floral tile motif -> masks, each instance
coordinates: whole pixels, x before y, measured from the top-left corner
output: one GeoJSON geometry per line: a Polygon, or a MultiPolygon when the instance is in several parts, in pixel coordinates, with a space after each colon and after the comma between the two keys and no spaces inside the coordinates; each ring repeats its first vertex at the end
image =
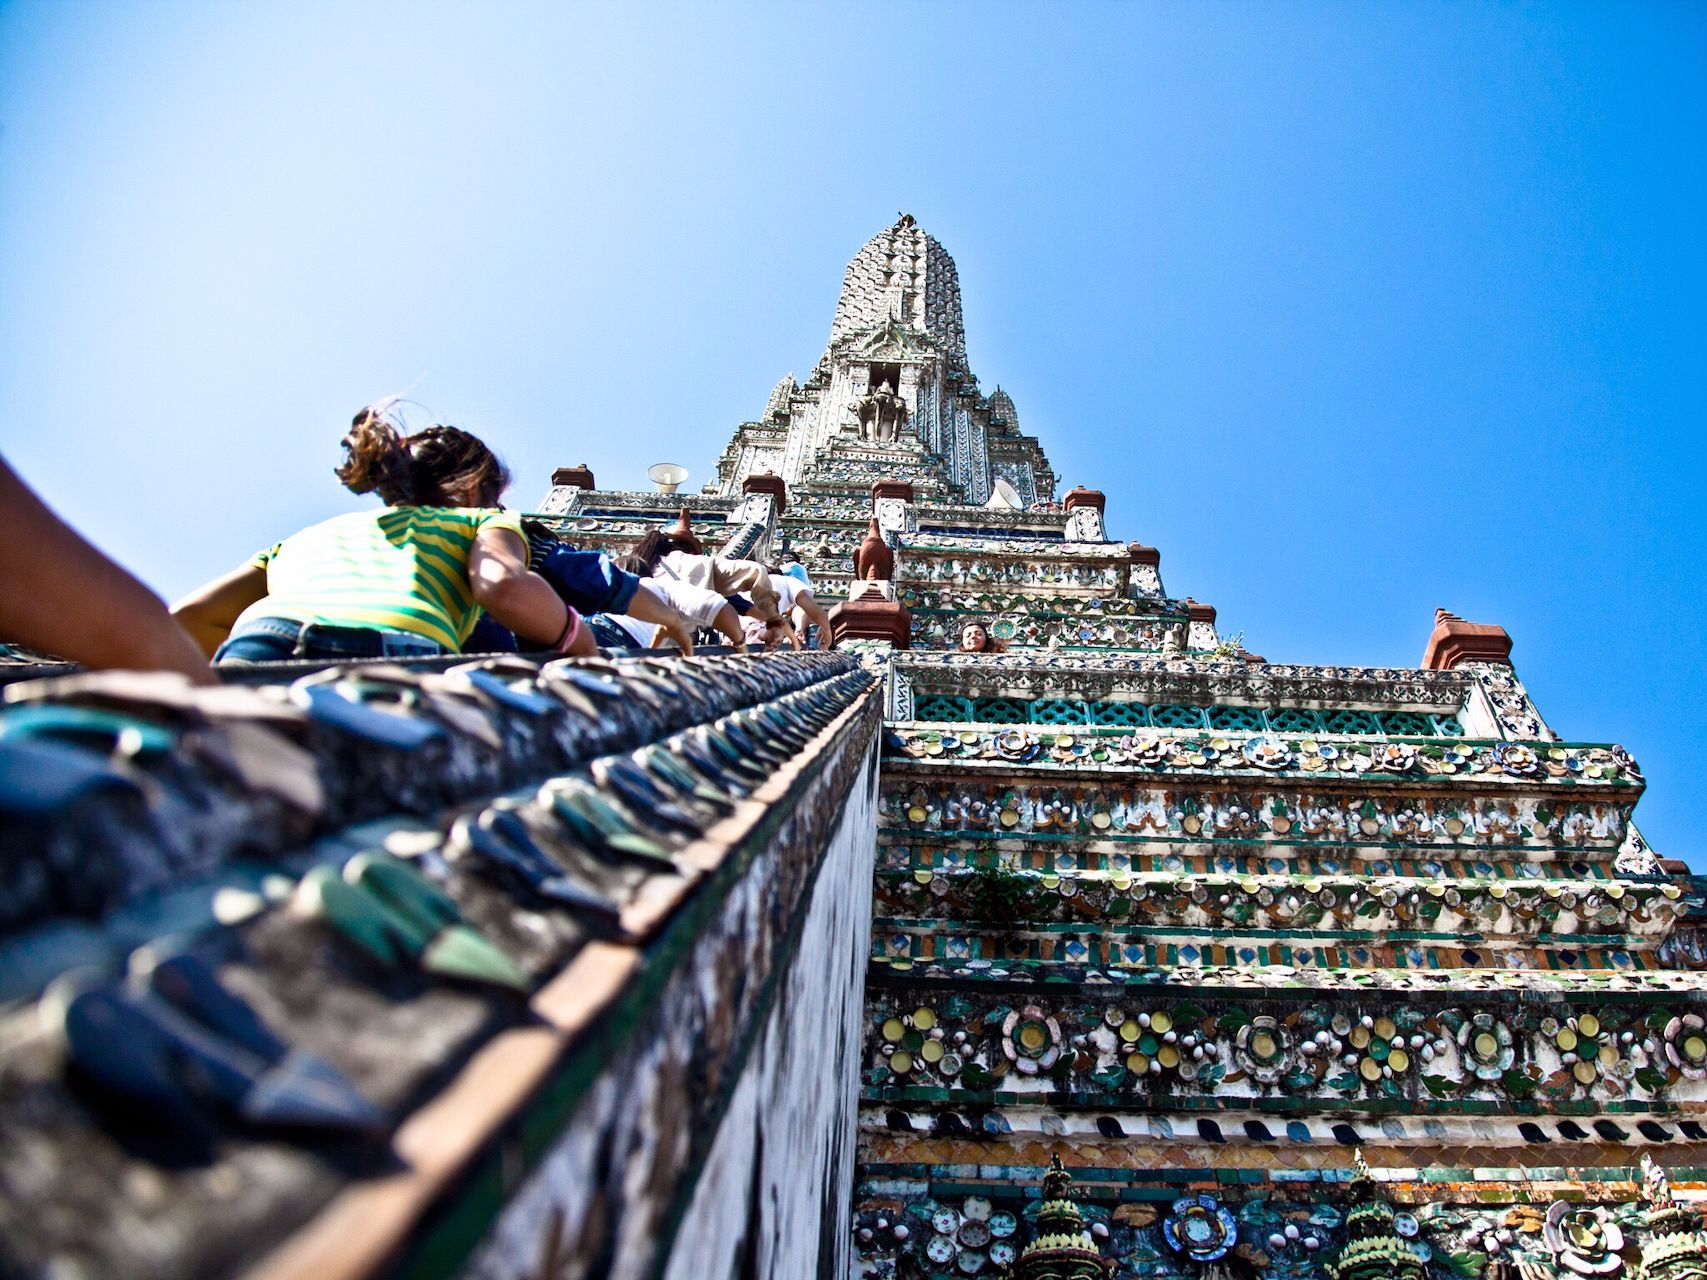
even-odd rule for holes
{"type": "Polygon", "coordinates": [[[1478,1003],[1443,989],[1426,1001],[1389,1001],[1347,996],[1305,1003],[1227,995],[1181,999],[1154,994],[1109,992],[1104,1001],[1051,994],[1011,1004],[996,996],[910,986],[904,989],[876,988],[869,1009],[865,1082],[869,1099],[905,1099],[918,1089],[939,1088],[985,1098],[1095,1095],[1169,1105],[1194,1097],[1237,1109],[1261,1098],[1296,1105],[1339,1099],[1386,1100],[1416,1108],[1493,1098],[1569,1114],[1582,1101],[1658,1104],[1707,1102],[1707,992],[1687,1003],[1642,1007],[1584,1002],[1478,1003]]]}

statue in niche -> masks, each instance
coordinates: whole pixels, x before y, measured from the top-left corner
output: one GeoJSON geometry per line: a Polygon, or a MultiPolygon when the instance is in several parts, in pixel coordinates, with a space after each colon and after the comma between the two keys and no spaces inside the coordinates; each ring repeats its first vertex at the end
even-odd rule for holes
{"type": "Polygon", "coordinates": [[[878,388],[859,401],[854,410],[857,417],[860,438],[869,443],[889,444],[895,441],[908,422],[909,412],[905,401],[894,390],[886,379],[878,388]]]}

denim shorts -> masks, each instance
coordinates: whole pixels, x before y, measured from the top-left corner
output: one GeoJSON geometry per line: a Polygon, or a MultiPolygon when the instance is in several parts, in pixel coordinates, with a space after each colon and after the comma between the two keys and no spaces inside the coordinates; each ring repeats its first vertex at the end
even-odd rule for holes
{"type": "Polygon", "coordinates": [[[601,614],[593,614],[585,616],[583,620],[592,633],[599,648],[604,649],[637,649],[641,647],[631,633],[609,618],[601,614]]]}
{"type": "Polygon", "coordinates": [[[448,652],[440,644],[424,637],[400,631],[310,623],[281,618],[263,617],[239,624],[216,652],[214,663],[237,663],[305,659],[374,658],[384,657],[401,658],[436,656],[448,652]]]}

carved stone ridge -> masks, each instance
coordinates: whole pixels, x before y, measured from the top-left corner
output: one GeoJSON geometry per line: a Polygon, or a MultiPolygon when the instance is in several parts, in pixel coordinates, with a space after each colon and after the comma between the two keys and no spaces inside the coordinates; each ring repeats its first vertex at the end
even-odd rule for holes
{"type": "Polygon", "coordinates": [[[673,515],[685,506],[696,513],[705,515],[728,514],[738,503],[739,499],[715,495],[680,493],[669,495],[653,492],[596,490],[588,492],[582,503],[583,509],[592,512],[611,511],[657,513],[660,517],[673,515]]]}
{"type": "Polygon", "coordinates": [[[957,693],[974,684],[988,696],[1053,696],[1061,693],[1092,698],[1118,693],[1140,700],[1160,700],[1202,704],[1225,700],[1277,706],[1334,706],[1363,705],[1437,711],[1461,709],[1473,683],[1464,673],[1454,671],[1271,664],[1256,667],[1241,660],[1217,661],[1178,658],[1026,653],[979,655],[921,651],[909,654],[905,665],[921,693],[957,693]]]}

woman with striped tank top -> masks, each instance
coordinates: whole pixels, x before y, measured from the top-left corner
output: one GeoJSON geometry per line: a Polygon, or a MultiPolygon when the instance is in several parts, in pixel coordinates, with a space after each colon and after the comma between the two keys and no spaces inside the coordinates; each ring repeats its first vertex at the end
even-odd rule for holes
{"type": "Polygon", "coordinates": [[[477,437],[454,427],[436,425],[404,437],[379,405],[358,412],[343,443],[348,455],[335,473],[351,492],[379,494],[385,507],[332,518],[289,537],[177,603],[172,613],[219,663],[296,658],[411,657],[460,652],[482,609],[537,648],[576,654],[597,653],[591,635],[546,581],[529,571],[529,548],[518,519],[496,505],[510,477],[502,463],[477,437]]]}

